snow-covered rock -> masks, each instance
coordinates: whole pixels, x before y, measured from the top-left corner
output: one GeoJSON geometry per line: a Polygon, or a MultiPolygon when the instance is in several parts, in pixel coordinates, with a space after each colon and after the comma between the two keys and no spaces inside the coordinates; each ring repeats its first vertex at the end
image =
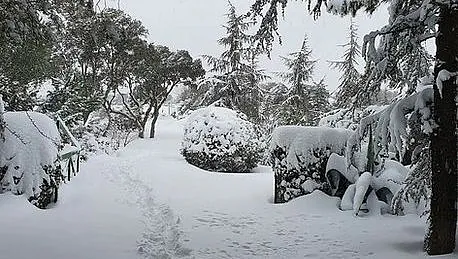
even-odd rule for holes
{"type": "Polygon", "coordinates": [[[275,202],[278,203],[286,202],[295,197],[309,193],[303,190],[302,184],[308,180],[312,180],[316,182],[319,187],[315,188],[326,192],[329,190],[325,175],[326,164],[331,153],[344,154],[347,139],[353,132],[345,129],[336,129],[325,127],[282,126],[275,129],[272,135],[270,150],[272,166],[275,174],[275,202]]]}
{"type": "Polygon", "coordinates": [[[221,172],[248,172],[257,165],[260,158],[261,146],[256,133],[254,125],[245,119],[243,115],[227,108],[210,106],[196,110],[189,116],[184,126],[184,137],[182,143],[182,154],[189,163],[206,170],[221,172]]]}
{"type": "Polygon", "coordinates": [[[57,191],[61,179],[61,174],[60,165],[58,159],[58,151],[61,142],[59,133],[55,122],[44,114],[33,112],[7,112],[3,114],[5,122],[4,141],[0,141],[0,192],[11,191],[13,194],[20,195],[24,194],[30,202],[40,208],[44,208],[50,203],[54,202],[57,198],[57,191]]]}

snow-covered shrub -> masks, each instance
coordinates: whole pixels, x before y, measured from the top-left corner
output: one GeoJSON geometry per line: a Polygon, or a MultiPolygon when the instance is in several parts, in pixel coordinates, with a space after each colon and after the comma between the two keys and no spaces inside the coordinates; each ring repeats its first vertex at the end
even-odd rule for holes
{"type": "Polygon", "coordinates": [[[95,112],[91,116],[86,125],[78,124],[72,126],[71,131],[78,140],[82,147],[81,154],[81,159],[86,160],[93,155],[100,154],[112,154],[129,143],[133,140],[138,137],[138,134],[132,126],[112,114],[111,121],[105,113],[95,112]]]}
{"type": "Polygon", "coordinates": [[[322,127],[281,126],[275,129],[272,135],[270,150],[272,167],[274,171],[275,183],[275,203],[282,203],[311,191],[309,187],[313,187],[329,193],[329,189],[325,175],[326,166],[329,156],[333,153],[343,155],[346,149],[346,143],[352,132],[351,130],[322,127]],[[309,180],[314,181],[313,185],[310,181],[305,186],[304,183],[309,180]],[[303,185],[308,189],[304,190],[303,185]]]}
{"type": "Polygon", "coordinates": [[[60,136],[55,122],[44,114],[33,112],[7,112],[3,114],[5,125],[4,132],[4,137],[0,142],[0,193],[9,191],[16,195],[20,195],[24,194],[30,202],[39,208],[45,208],[51,203],[56,202],[58,189],[63,176],[61,172],[60,163],[58,159],[58,153],[60,146],[60,136]]]}
{"type": "Polygon", "coordinates": [[[322,116],[318,124],[320,126],[324,126],[334,128],[343,128],[352,130],[356,130],[362,118],[366,117],[382,110],[387,107],[385,106],[372,105],[362,109],[358,108],[354,109],[350,108],[342,108],[333,110],[328,112],[322,116]]]}
{"type": "Polygon", "coordinates": [[[206,108],[202,108],[195,111],[188,117],[184,127],[184,137],[182,143],[182,154],[189,163],[205,170],[221,172],[248,172],[257,165],[260,158],[261,145],[256,134],[255,127],[251,122],[247,121],[243,115],[227,108],[210,106],[206,108]]]}

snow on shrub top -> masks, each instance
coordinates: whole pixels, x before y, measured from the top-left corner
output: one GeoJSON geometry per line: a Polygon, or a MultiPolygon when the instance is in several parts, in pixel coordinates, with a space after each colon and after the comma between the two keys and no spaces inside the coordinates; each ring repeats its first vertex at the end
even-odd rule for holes
{"type": "Polygon", "coordinates": [[[400,186],[405,180],[409,170],[399,162],[392,160],[385,160],[384,163],[383,170],[379,172],[373,180],[372,184],[373,184],[375,189],[379,189],[383,187],[387,187],[393,194],[397,192],[400,188],[400,186]]]}
{"type": "Polygon", "coordinates": [[[294,168],[299,166],[298,156],[302,159],[309,161],[314,160],[313,152],[317,149],[327,149],[330,153],[342,153],[342,150],[345,148],[347,139],[351,136],[353,132],[349,130],[324,127],[285,126],[282,126],[275,129],[272,135],[272,139],[270,149],[273,150],[277,147],[281,147],[288,151],[287,159],[288,167],[294,168]]]}
{"type": "Polygon", "coordinates": [[[208,107],[199,109],[193,112],[188,118],[184,126],[185,130],[184,138],[181,147],[189,152],[202,152],[217,155],[231,155],[241,146],[252,146],[256,148],[259,144],[255,136],[255,129],[253,124],[245,119],[243,115],[233,110],[221,107],[208,106],[208,107]],[[219,141],[220,144],[218,148],[210,146],[215,141],[219,141]]]}
{"type": "Polygon", "coordinates": [[[2,184],[8,183],[13,193],[20,194],[24,193],[31,196],[40,191],[38,186],[42,183],[43,178],[49,180],[49,176],[43,171],[43,166],[53,165],[57,158],[58,154],[58,148],[60,144],[60,136],[55,122],[47,116],[43,114],[34,112],[5,112],[4,117],[6,124],[6,128],[4,132],[5,141],[0,141],[0,166],[8,166],[8,170],[2,181],[2,184]],[[13,184],[17,179],[22,177],[18,184],[13,184]]]}

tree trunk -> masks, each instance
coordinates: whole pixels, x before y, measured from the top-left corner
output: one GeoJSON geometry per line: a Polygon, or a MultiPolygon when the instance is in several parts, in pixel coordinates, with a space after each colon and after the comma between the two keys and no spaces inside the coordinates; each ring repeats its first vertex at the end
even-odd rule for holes
{"type": "Polygon", "coordinates": [[[155,137],[155,125],[159,116],[159,112],[157,108],[154,113],[153,113],[151,125],[150,132],[150,136],[148,137],[153,138],[155,137]],[[157,109],[157,113],[156,111],[157,109]]]}
{"type": "MultiPolygon", "coordinates": [[[[437,85],[434,86],[434,108],[433,113],[434,119],[438,126],[434,129],[431,139],[432,177],[432,184],[431,207],[428,230],[425,241],[425,249],[429,255],[436,255],[452,253],[455,248],[455,244],[457,221],[457,152],[456,123],[457,114],[456,105],[456,78],[452,77],[450,80],[443,82],[442,96],[440,96],[437,85]]],[[[444,69],[450,72],[458,72],[458,10],[445,6],[440,9],[439,30],[436,40],[437,51],[436,58],[435,77],[437,78],[439,72],[444,69]]]]}

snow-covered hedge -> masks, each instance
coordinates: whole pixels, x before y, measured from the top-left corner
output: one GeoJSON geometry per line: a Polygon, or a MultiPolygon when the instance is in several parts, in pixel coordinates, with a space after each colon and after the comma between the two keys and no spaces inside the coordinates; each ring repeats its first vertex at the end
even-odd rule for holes
{"type": "Polygon", "coordinates": [[[256,133],[254,125],[245,119],[243,115],[227,108],[210,106],[206,108],[202,108],[195,111],[189,116],[184,127],[184,138],[182,144],[182,154],[189,163],[205,170],[221,172],[248,172],[257,165],[260,158],[261,146],[256,133]]]}
{"type": "Polygon", "coordinates": [[[329,156],[333,153],[343,155],[346,149],[346,143],[352,132],[351,130],[319,127],[281,126],[275,129],[272,135],[272,139],[270,149],[272,166],[274,171],[275,183],[275,195],[274,199],[275,203],[281,203],[286,202],[293,198],[300,196],[317,189],[329,192],[325,175],[326,166],[329,156]]]}
{"type": "Polygon", "coordinates": [[[45,208],[51,203],[56,202],[57,198],[57,193],[62,177],[60,165],[58,158],[58,150],[60,146],[60,136],[55,122],[44,114],[33,112],[7,112],[3,114],[5,123],[4,134],[4,139],[0,140],[0,193],[9,191],[16,195],[20,195],[24,194],[30,202],[39,208],[45,208]]]}

